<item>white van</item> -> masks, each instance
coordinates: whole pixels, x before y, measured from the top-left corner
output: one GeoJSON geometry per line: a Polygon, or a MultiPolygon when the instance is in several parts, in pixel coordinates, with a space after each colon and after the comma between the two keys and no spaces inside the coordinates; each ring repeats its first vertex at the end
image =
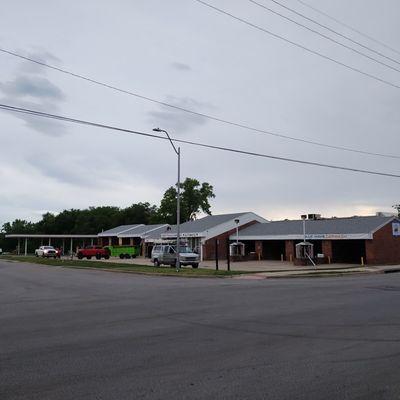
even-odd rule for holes
{"type": "MultiPolygon", "coordinates": [[[[176,246],[168,244],[158,244],[153,247],[151,255],[151,260],[155,266],[166,265],[176,266],[177,258],[176,246]]],[[[191,248],[185,245],[180,246],[180,264],[183,266],[190,265],[194,268],[198,268],[199,262],[199,255],[193,252],[191,248]]]]}

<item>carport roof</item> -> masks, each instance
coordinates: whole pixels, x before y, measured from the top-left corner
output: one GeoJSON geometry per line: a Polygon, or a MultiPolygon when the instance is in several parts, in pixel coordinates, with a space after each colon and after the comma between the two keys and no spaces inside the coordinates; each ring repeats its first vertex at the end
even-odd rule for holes
{"type": "MultiPolygon", "coordinates": [[[[363,216],[361,217],[337,218],[314,220],[306,220],[306,237],[309,239],[336,239],[359,239],[363,238],[365,239],[372,238],[372,234],[379,229],[396,218],[393,216],[388,217],[380,216],[363,216]]],[[[255,224],[239,231],[239,240],[268,240],[303,239],[303,220],[286,220],[283,221],[255,224]]],[[[231,235],[230,239],[236,239],[236,235],[231,235]]]]}
{"type": "Polygon", "coordinates": [[[21,233],[23,234],[6,234],[5,237],[8,238],[39,238],[48,239],[48,238],[52,239],[53,238],[66,239],[83,238],[81,239],[88,238],[97,238],[97,235],[83,234],[27,234],[21,233]]]}

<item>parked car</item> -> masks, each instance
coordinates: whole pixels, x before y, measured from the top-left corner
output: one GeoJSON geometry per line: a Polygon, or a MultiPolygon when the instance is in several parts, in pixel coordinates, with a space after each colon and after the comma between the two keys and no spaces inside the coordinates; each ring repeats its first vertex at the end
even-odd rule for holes
{"type": "Polygon", "coordinates": [[[109,259],[110,255],[109,251],[101,246],[95,245],[89,245],[91,246],[87,246],[84,248],[79,248],[77,251],[77,255],[78,259],[82,259],[84,258],[91,259],[92,257],[96,257],[96,259],[102,259],[100,258],[109,259]]]}
{"type": "MultiPolygon", "coordinates": [[[[168,244],[166,245],[161,244],[159,245],[155,245],[152,250],[151,259],[155,266],[166,265],[176,266],[177,260],[177,255],[176,246],[168,244]]],[[[180,264],[183,266],[190,265],[194,268],[198,268],[199,262],[199,255],[193,252],[191,248],[187,246],[180,246],[180,264]]]]}
{"type": "Polygon", "coordinates": [[[125,246],[121,245],[123,246],[105,246],[105,247],[109,252],[110,256],[115,257],[119,257],[120,259],[124,259],[135,258],[139,255],[140,251],[140,250],[139,246],[131,246],[127,245],[125,246]]]}
{"type": "Polygon", "coordinates": [[[35,256],[38,257],[47,257],[47,258],[51,257],[56,258],[57,256],[57,252],[54,248],[53,246],[40,246],[39,248],[35,250],[35,256]]]}

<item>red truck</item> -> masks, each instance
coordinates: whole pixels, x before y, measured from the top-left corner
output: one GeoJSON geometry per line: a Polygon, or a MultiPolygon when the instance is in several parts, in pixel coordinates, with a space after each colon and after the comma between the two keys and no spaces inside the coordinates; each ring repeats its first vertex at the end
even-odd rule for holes
{"type": "Polygon", "coordinates": [[[102,259],[100,258],[109,259],[110,255],[109,251],[101,246],[91,245],[83,248],[79,248],[77,251],[77,255],[78,259],[82,259],[85,258],[90,259],[95,256],[97,260],[102,259]]]}

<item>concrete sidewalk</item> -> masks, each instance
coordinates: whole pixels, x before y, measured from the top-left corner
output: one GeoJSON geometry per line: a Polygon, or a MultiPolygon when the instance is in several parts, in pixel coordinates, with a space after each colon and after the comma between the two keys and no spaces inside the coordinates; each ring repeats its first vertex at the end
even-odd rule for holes
{"type": "MultiPolygon", "coordinates": [[[[351,274],[363,274],[380,273],[400,271],[400,265],[384,266],[363,266],[355,264],[329,264],[317,265],[316,267],[310,266],[296,266],[292,263],[288,262],[266,260],[256,261],[231,262],[230,267],[231,271],[244,271],[249,273],[237,276],[234,279],[257,279],[280,278],[288,277],[315,276],[327,276],[351,274]]],[[[124,264],[132,264],[134,263],[151,266],[153,265],[148,258],[139,257],[134,259],[126,259],[112,258],[109,260],[101,260],[106,263],[109,261],[124,264]]],[[[200,264],[200,268],[215,269],[215,261],[204,261],[200,264]]],[[[219,271],[227,270],[227,264],[226,260],[219,260],[219,271]]]]}

